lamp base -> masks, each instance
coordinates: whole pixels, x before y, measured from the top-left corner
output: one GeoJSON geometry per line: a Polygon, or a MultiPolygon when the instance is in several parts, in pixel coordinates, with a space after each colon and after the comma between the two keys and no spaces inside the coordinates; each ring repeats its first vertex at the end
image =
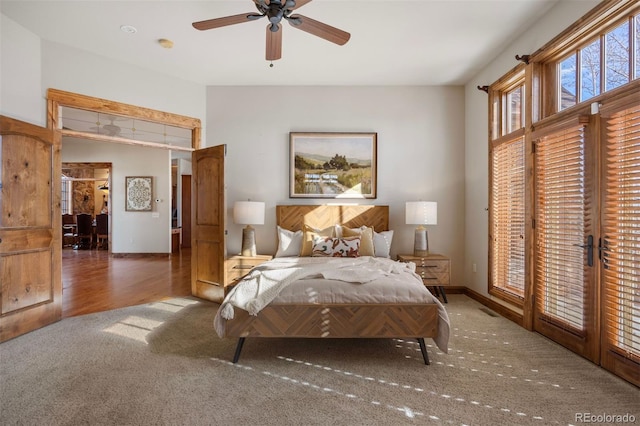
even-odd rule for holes
{"type": "Polygon", "coordinates": [[[257,253],[256,252],[255,233],[255,229],[248,224],[243,230],[243,234],[241,255],[249,257],[255,257],[257,253]]]}
{"type": "Polygon", "coordinates": [[[416,228],[415,232],[414,245],[414,251],[413,255],[417,257],[421,257],[429,255],[428,235],[427,231],[425,227],[419,226],[421,227],[416,228]]]}

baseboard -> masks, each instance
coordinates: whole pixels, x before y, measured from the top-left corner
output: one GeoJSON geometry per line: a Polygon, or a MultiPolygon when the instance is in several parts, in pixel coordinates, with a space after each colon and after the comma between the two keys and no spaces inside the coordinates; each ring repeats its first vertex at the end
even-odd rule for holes
{"type": "Polygon", "coordinates": [[[463,287],[464,291],[464,294],[475,300],[494,311],[498,314],[508,319],[521,326],[523,326],[523,319],[522,315],[509,309],[503,305],[494,301],[491,299],[466,287],[463,287]]]}
{"type": "Polygon", "coordinates": [[[135,258],[156,257],[171,257],[171,253],[112,253],[111,257],[116,258],[135,258]]]}

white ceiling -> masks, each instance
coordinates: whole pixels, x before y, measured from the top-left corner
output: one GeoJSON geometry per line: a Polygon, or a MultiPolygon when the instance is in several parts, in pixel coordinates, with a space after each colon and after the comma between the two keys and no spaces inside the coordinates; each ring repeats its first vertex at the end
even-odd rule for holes
{"type": "Polygon", "coordinates": [[[265,19],[204,31],[194,30],[191,22],[255,11],[253,0],[144,1],[117,1],[107,0],[61,1],[1,0],[0,9],[3,14],[44,39],[92,52],[106,57],[206,85],[463,85],[559,0],[315,0],[295,11],[351,33],[351,40],[345,46],[338,46],[283,23],[283,55],[271,68],[265,58],[265,19]],[[173,49],[163,49],[158,42],[161,37],[174,41],[173,49]],[[120,31],[121,25],[132,25],[138,30],[134,35],[120,31]]]}

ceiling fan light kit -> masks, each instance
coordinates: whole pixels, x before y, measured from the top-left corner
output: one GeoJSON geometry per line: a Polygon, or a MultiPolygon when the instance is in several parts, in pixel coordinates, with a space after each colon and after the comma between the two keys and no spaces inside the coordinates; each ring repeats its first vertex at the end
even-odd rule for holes
{"type": "Polygon", "coordinates": [[[343,45],[347,43],[351,34],[339,29],[299,14],[292,15],[293,11],[310,2],[312,0],[253,0],[256,7],[260,13],[246,13],[191,23],[194,28],[202,31],[257,20],[267,16],[269,22],[266,29],[266,60],[273,61],[281,58],[282,48],[282,19],[288,21],[291,26],[336,44],[343,45]]]}

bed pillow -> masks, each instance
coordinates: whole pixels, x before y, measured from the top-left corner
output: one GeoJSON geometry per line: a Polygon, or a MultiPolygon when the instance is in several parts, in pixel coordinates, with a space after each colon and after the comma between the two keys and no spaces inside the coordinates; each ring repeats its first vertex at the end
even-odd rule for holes
{"type": "Polygon", "coordinates": [[[278,242],[278,248],[275,257],[286,257],[299,256],[302,247],[303,233],[301,230],[295,232],[277,226],[278,242]]]}
{"type": "Polygon", "coordinates": [[[390,258],[390,249],[393,237],[394,230],[390,230],[388,231],[384,231],[379,233],[374,231],[374,235],[373,240],[375,255],[377,257],[381,257],[390,258]]]}
{"type": "Polygon", "coordinates": [[[338,238],[319,236],[313,238],[312,249],[312,257],[359,257],[359,251],[361,240],[362,239],[358,236],[338,238]]]}
{"type": "Polygon", "coordinates": [[[335,226],[331,226],[321,230],[312,227],[305,224],[303,227],[303,234],[302,245],[301,250],[299,255],[302,257],[307,257],[312,255],[313,238],[317,236],[331,237],[335,237],[335,226]]]}
{"type": "Polygon", "coordinates": [[[343,237],[350,237],[359,236],[361,237],[360,250],[360,256],[375,256],[374,243],[373,239],[374,237],[374,233],[373,228],[367,227],[362,227],[354,229],[344,226],[340,226],[342,232],[341,235],[343,237]]]}

